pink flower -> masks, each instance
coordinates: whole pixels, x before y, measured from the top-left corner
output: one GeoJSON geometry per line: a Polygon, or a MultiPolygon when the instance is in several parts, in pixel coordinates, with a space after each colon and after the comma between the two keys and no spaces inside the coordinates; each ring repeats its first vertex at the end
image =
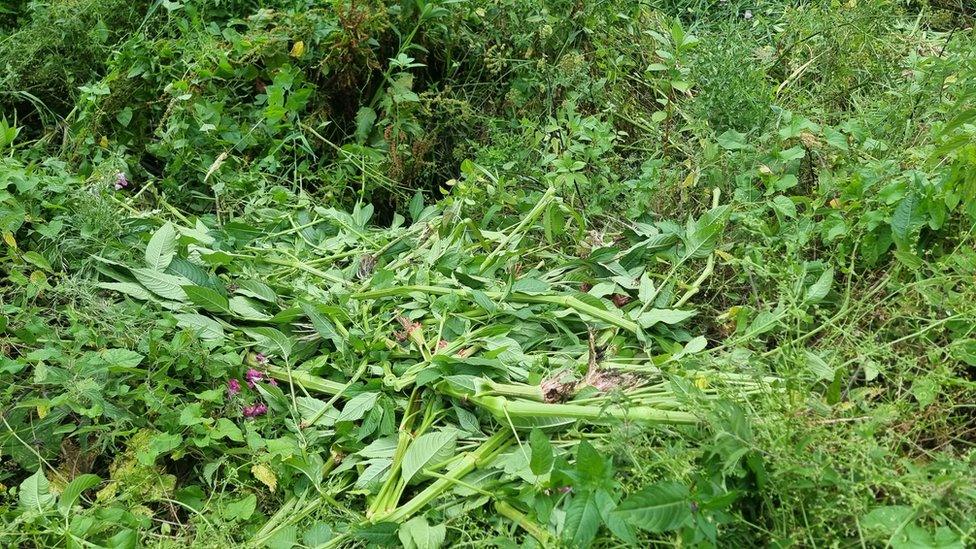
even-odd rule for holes
{"type": "Polygon", "coordinates": [[[266,365],[268,361],[268,360],[267,356],[262,353],[257,353],[255,356],[255,360],[258,364],[262,365],[266,365]]]}
{"type": "Polygon", "coordinates": [[[262,403],[257,404],[249,405],[243,407],[242,410],[244,417],[249,418],[253,418],[262,415],[266,414],[268,409],[266,404],[262,403]]]}
{"type": "Polygon", "coordinates": [[[267,381],[271,386],[277,386],[277,381],[269,377],[266,378],[264,373],[258,370],[252,368],[247,370],[245,374],[245,379],[249,388],[254,389],[257,382],[263,382],[267,381]]]}
{"type": "Polygon", "coordinates": [[[264,374],[260,371],[252,368],[247,370],[244,377],[248,386],[252,389],[255,387],[255,383],[258,382],[263,381],[264,374]]]}
{"type": "Polygon", "coordinates": [[[116,175],[115,189],[120,190],[129,186],[129,182],[124,172],[118,172],[116,175]]]}
{"type": "Polygon", "coordinates": [[[233,378],[228,380],[227,384],[227,388],[228,396],[232,397],[236,395],[241,392],[241,387],[240,382],[236,379],[233,378]]]}

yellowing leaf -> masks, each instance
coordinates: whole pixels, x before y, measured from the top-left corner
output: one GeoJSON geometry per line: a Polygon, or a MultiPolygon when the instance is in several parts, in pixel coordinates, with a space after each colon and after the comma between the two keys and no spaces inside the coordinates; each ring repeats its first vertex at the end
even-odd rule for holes
{"type": "Polygon", "coordinates": [[[107,136],[103,135],[100,140],[99,143],[100,147],[105,148],[109,147],[109,142],[107,136]]]}
{"type": "Polygon", "coordinates": [[[17,243],[13,235],[10,231],[3,231],[2,237],[5,243],[10,247],[14,249],[18,249],[17,243]]]}
{"type": "Polygon", "coordinates": [[[37,405],[36,409],[38,416],[40,419],[44,419],[48,414],[49,410],[49,406],[41,404],[43,405],[37,405]]]}
{"type": "Polygon", "coordinates": [[[267,465],[262,463],[253,465],[251,469],[252,474],[260,481],[264,484],[273,492],[276,490],[277,484],[277,479],[274,473],[267,465]]]}
{"type": "Polygon", "coordinates": [[[299,58],[302,56],[305,50],[305,46],[303,41],[298,41],[294,43],[291,49],[290,54],[292,57],[299,58]]]}

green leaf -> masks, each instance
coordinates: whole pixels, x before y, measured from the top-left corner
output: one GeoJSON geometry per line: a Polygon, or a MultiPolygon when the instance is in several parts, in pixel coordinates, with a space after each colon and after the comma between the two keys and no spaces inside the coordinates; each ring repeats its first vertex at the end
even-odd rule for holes
{"type": "Polygon", "coordinates": [[[236,292],[241,295],[252,297],[270,303],[275,303],[277,299],[277,295],[268,285],[256,280],[245,280],[240,282],[240,286],[236,292]]]}
{"type": "Polygon", "coordinates": [[[908,237],[922,223],[918,201],[916,194],[910,194],[902,199],[892,215],[890,224],[893,237],[896,243],[900,247],[905,246],[908,242],[908,237]]]}
{"type": "Polygon", "coordinates": [[[823,300],[827,295],[833,283],[834,271],[832,267],[825,270],[814,284],[813,284],[806,290],[804,302],[809,303],[817,303],[823,300]]]}
{"type": "Polygon", "coordinates": [[[64,489],[60,495],[58,505],[61,512],[65,514],[71,509],[84,491],[98,485],[101,481],[99,476],[92,474],[82,474],[72,480],[64,489]]]}
{"type": "Polygon", "coordinates": [[[578,445],[576,457],[576,468],[581,478],[585,479],[588,483],[599,484],[603,479],[607,478],[611,470],[611,464],[608,458],[604,457],[592,444],[584,440],[578,445]]]}
{"type": "Polygon", "coordinates": [[[423,193],[418,189],[410,201],[408,210],[412,221],[417,222],[424,208],[424,198],[423,193]]]}
{"type": "Polygon", "coordinates": [[[390,547],[394,546],[397,537],[398,525],[390,522],[381,522],[353,531],[354,538],[367,542],[369,547],[373,547],[377,546],[384,547],[390,547]]]}
{"type": "Polygon", "coordinates": [[[177,234],[175,228],[171,223],[167,222],[154,233],[149,242],[145,251],[145,257],[146,263],[149,269],[155,271],[160,272],[166,269],[175,255],[176,247],[176,238],[177,234]]]}
{"type": "Polygon", "coordinates": [[[745,134],[739,132],[732,129],[729,129],[719,136],[717,138],[718,145],[724,149],[731,150],[745,149],[749,147],[745,134]]]}
{"type": "Polygon", "coordinates": [[[143,287],[137,284],[129,282],[102,282],[97,284],[99,288],[115,291],[142,301],[150,301],[154,300],[153,295],[143,287]]]}
{"type": "Polygon", "coordinates": [[[38,513],[43,513],[55,504],[55,496],[49,493],[50,484],[40,467],[36,473],[27,478],[20,484],[18,492],[20,505],[26,509],[38,513]]]}
{"type": "Polygon", "coordinates": [[[356,124],[356,128],[354,136],[356,142],[361,144],[366,142],[377,118],[377,113],[372,108],[363,106],[357,111],[355,119],[356,124]]]}
{"type": "Polygon", "coordinates": [[[177,319],[177,323],[179,327],[192,331],[202,339],[210,341],[222,341],[224,337],[224,332],[220,323],[208,317],[199,314],[191,313],[174,315],[177,319]]]}
{"type": "Polygon", "coordinates": [[[512,291],[527,294],[541,294],[547,292],[549,289],[549,285],[544,282],[534,278],[523,278],[516,281],[512,286],[512,291]]]}
{"type": "Polygon", "coordinates": [[[222,514],[225,519],[246,521],[252,516],[256,508],[256,496],[253,494],[249,494],[240,499],[227,503],[224,508],[222,514]]]}
{"type": "Polygon", "coordinates": [[[230,310],[245,320],[262,321],[268,320],[272,317],[258,309],[256,302],[241,296],[234,296],[229,301],[229,306],[230,310]]]}
{"type": "Polygon", "coordinates": [[[339,335],[331,321],[312,304],[308,303],[301,303],[301,309],[310,320],[313,326],[322,338],[331,341],[338,349],[342,349],[344,345],[344,339],[339,335]]]}
{"type": "Polygon", "coordinates": [[[404,483],[409,483],[415,476],[426,468],[434,466],[445,461],[454,456],[455,452],[457,435],[455,431],[440,431],[425,434],[418,437],[408,448],[404,455],[401,474],[404,483]]]}
{"type": "Polygon", "coordinates": [[[446,527],[443,523],[435,526],[430,526],[424,517],[419,516],[411,519],[401,525],[398,530],[398,536],[405,549],[437,549],[444,543],[446,536],[446,527]]]}
{"type": "Polygon", "coordinates": [[[639,528],[653,532],[663,532],[673,530],[683,525],[691,516],[691,505],[688,489],[683,485],[671,482],[663,482],[648,486],[624,500],[613,513],[639,528]]]}
{"type": "Polygon", "coordinates": [[[226,418],[218,418],[215,429],[219,437],[225,437],[234,442],[243,442],[244,440],[243,434],[240,428],[230,420],[226,418]]]}
{"type": "Polygon", "coordinates": [[[356,421],[362,418],[374,405],[380,393],[368,392],[370,393],[361,393],[350,399],[345,405],[336,420],[336,422],[351,421],[356,421]]]}
{"type": "Polygon", "coordinates": [[[915,512],[910,506],[893,505],[875,508],[866,515],[860,519],[860,524],[864,529],[873,533],[881,533],[885,535],[893,535],[906,524],[913,519],[915,512]]]}
{"type": "Polygon", "coordinates": [[[314,425],[318,426],[327,427],[333,425],[338,417],[339,413],[334,407],[330,406],[326,409],[326,402],[312,397],[299,397],[296,401],[299,413],[304,422],[311,424],[312,420],[315,420],[314,425]]]}
{"type": "Polygon", "coordinates": [[[329,524],[320,521],[312,525],[304,534],[302,538],[304,544],[309,547],[316,547],[325,543],[333,538],[333,530],[329,524]]]}
{"type": "Polygon", "coordinates": [[[804,353],[806,360],[806,368],[820,380],[829,381],[833,380],[835,376],[835,369],[832,367],[817,354],[811,351],[807,350],[804,353]]]}
{"type": "Polygon", "coordinates": [[[637,322],[643,328],[648,328],[659,322],[671,325],[681,322],[695,315],[697,311],[691,310],[663,309],[650,309],[638,317],[637,322]]]}
{"type": "Polygon", "coordinates": [[[531,449],[530,470],[537,475],[542,475],[548,473],[552,468],[554,461],[554,452],[549,438],[539,429],[533,429],[530,435],[529,441],[531,449]]]}
{"type": "Polygon", "coordinates": [[[588,490],[575,494],[565,509],[565,520],[562,535],[563,540],[568,546],[584,548],[590,545],[598,532],[601,522],[600,512],[594,492],[588,490]]]}
{"type": "Polygon", "coordinates": [[[22,255],[23,259],[28,262],[49,273],[53,273],[53,268],[44,256],[35,251],[31,250],[26,252],[22,255]]]}
{"type": "Polygon", "coordinates": [[[124,528],[117,533],[106,540],[103,546],[106,549],[136,549],[139,537],[137,531],[131,528],[124,528]]]}
{"type": "Polygon", "coordinates": [[[145,357],[139,353],[126,349],[115,348],[103,350],[99,353],[101,357],[110,367],[133,368],[137,367],[145,357]]]}
{"type": "Polygon", "coordinates": [[[595,497],[597,506],[600,511],[600,516],[604,523],[613,534],[625,542],[634,547],[638,542],[632,526],[620,517],[612,512],[617,509],[617,503],[612,494],[605,489],[598,489],[595,493],[595,497]]]}
{"type": "Polygon", "coordinates": [[[210,288],[199,286],[183,286],[182,289],[185,293],[188,300],[195,305],[207,311],[217,313],[225,313],[229,312],[229,303],[227,298],[216,291],[210,288]]]}
{"type": "Polygon", "coordinates": [[[730,210],[728,205],[709,210],[696,221],[689,218],[682,240],[685,246],[684,260],[707,257],[713,250],[724,227],[725,221],[730,210]]]}
{"type": "Polygon", "coordinates": [[[257,346],[278,355],[284,359],[287,360],[290,355],[293,345],[290,339],[277,329],[265,327],[243,329],[246,334],[255,340],[257,346]]]}
{"type": "Polygon", "coordinates": [[[130,270],[137,281],[154,294],[164,298],[183,302],[187,299],[182,287],[186,285],[193,285],[190,281],[182,277],[175,276],[153,270],[142,268],[130,270]]]}

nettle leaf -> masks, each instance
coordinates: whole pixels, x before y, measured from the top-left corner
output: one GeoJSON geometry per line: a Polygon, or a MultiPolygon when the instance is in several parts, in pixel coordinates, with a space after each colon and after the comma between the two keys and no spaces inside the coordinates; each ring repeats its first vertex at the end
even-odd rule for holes
{"type": "Polygon", "coordinates": [[[446,526],[442,524],[430,526],[424,517],[418,516],[400,525],[398,532],[398,536],[405,549],[437,549],[444,543],[446,536],[446,526]]]}
{"type": "Polygon", "coordinates": [[[54,505],[56,497],[49,492],[50,484],[44,473],[42,468],[39,468],[36,473],[27,478],[20,484],[18,492],[20,505],[27,510],[39,513],[43,513],[54,505]]]}
{"type": "Polygon", "coordinates": [[[417,438],[408,448],[404,455],[402,466],[402,478],[405,483],[409,483],[415,476],[426,468],[442,463],[455,455],[457,435],[456,431],[441,431],[424,434],[417,438]]]}
{"type": "Polygon", "coordinates": [[[565,519],[562,534],[563,541],[571,547],[587,547],[591,544],[597,533],[601,524],[600,510],[593,492],[587,490],[575,494],[572,500],[567,505],[565,509],[565,519]]]}
{"type": "Polygon", "coordinates": [[[139,283],[154,294],[164,298],[182,302],[186,300],[186,294],[182,287],[188,285],[193,285],[190,281],[182,277],[172,275],[144,268],[131,269],[133,275],[139,283]]]}
{"type": "Polygon", "coordinates": [[[72,480],[64,489],[60,495],[58,504],[59,510],[63,513],[67,513],[72,508],[83,492],[99,484],[102,480],[97,475],[91,474],[82,474],[72,480]]]}
{"type": "Polygon", "coordinates": [[[182,328],[187,329],[195,333],[202,339],[210,341],[222,341],[225,336],[223,328],[220,323],[213,319],[196,313],[174,314],[177,319],[177,325],[182,328]]]}
{"type": "Polygon", "coordinates": [[[100,357],[111,367],[134,368],[140,364],[144,356],[137,352],[126,349],[114,348],[104,350],[99,353],[100,357]]]}
{"type": "Polygon", "coordinates": [[[804,299],[805,303],[817,303],[823,300],[828,294],[833,283],[834,274],[834,270],[832,267],[825,270],[814,284],[809,287],[806,291],[804,299]]]}
{"type": "Polygon", "coordinates": [[[577,449],[576,462],[576,468],[581,478],[588,484],[598,486],[602,484],[608,477],[611,471],[611,464],[609,459],[605,457],[590,443],[585,440],[579,444],[577,449]]]}
{"type": "Polygon", "coordinates": [[[225,313],[229,312],[229,303],[227,298],[216,291],[212,289],[200,286],[183,286],[182,288],[185,293],[188,300],[195,305],[210,312],[219,313],[225,313]]]}
{"type": "Polygon", "coordinates": [[[552,468],[554,461],[554,455],[553,448],[549,439],[541,430],[536,428],[532,430],[529,440],[531,449],[530,468],[533,473],[537,475],[542,475],[548,473],[552,468]]]}
{"type": "Polygon", "coordinates": [[[661,482],[646,487],[621,502],[613,513],[639,528],[653,532],[663,532],[673,530],[682,526],[691,516],[691,507],[690,494],[687,488],[683,485],[671,482],[661,482]]]}
{"type": "Polygon", "coordinates": [[[177,234],[175,228],[172,223],[167,222],[154,233],[149,242],[145,251],[145,257],[148,268],[154,271],[161,272],[167,268],[175,255],[176,248],[177,234]]]}

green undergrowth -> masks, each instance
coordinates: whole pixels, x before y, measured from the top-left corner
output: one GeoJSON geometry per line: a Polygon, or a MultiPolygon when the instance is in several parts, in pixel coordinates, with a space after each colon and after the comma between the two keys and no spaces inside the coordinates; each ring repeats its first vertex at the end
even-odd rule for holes
{"type": "Polygon", "coordinates": [[[0,543],[6,547],[601,547],[696,546],[966,547],[974,544],[976,507],[976,39],[972,6],[957,0],[537,2],[502,0],[455,2],[165,0],[158,2],[17,2],[0,5],[0,372],[0,543]]]}

